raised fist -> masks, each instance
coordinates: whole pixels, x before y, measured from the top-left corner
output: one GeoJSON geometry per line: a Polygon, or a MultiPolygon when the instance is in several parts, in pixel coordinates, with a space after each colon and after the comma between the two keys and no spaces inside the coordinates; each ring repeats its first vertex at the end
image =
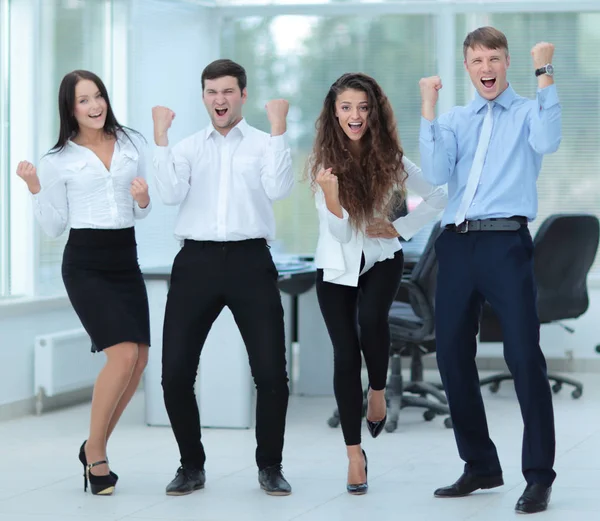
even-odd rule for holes
{"type": "Polygon", "coordinates": [[[26,161],[22,161],[18,164],[17,171],[17,175],[26,182],[29,190],[32,194],[37,194],[41,189],[41,185],[37,173],[35,166],[31,163],[26,161]]]}
{"type": "Polygon", "coordinates": [[[332,173],[332,168],[326,169],[321,169],[318,173],[315,180],[319,185],[323,191],[326,196],[337,198],[339,194],[339,190],[338,179],[336,175],[332,173]]]}
{"type": "Polygon", "coordinates": [[[130,188],[130,192],[132,196],[137,203],[140,208],[145,208],[149,205],[150,200],[148,192],[148,186],[145,180],[141,177],[137,177],[133,179],[130,188]]]}
{"type": "Polygon", "coordinates": [[[170,109],[166,107],[158,106],[152,107],[152,114],[154,125],[154,130],[155,134],[165,134],[171,126],[172,122],[175,117],[175,113],[170,109]]]}
{"type": "Polygon", "coordinates": [[[553,44],[545,42],[539,42],[532,48],[531,52],[532,58],[533,56],[534,68],[536,69],[540,68],[548,64],[551,64],[555,48],[553,44]]]}
{"type": "Polygon", "coordinates": [[[265,106],[268,118],[271,125],[281,125],[285,124],[289,108],[289,104],[287,100],[281,99],[276,99],[268,102],[265,106]]]}
{"type": "Polygon", "coordinates": [[[419,83],[421,94],[422,102],[431,106],[435,106],[438,100],[439,95],[439,91],[442,87],[442,82],[440,76],[431,76],[433,77],[423,78],[419,81],[419,83]]]}

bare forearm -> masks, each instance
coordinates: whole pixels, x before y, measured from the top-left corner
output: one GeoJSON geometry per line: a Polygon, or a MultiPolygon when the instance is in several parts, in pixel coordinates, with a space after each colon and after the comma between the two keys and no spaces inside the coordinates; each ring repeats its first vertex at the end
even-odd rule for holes
{"type": "Polygon", "coordinates": [[[336,216],[341,219],[343,218],[343,213],[341,204],[339,200],[339,197],[335,196],[329,196],[325,193],[325,200],[327,208],[330,212],[336,216]]]}
{"type": "Polygon", "coordinates": [[[284,119],[284,121],[272,124],[271,127],[271,136],[279,136],[285,134],[286,130],[286,122],[284,119]]]}
{"type": "Polygon", "coordinates": [[[549,86],[554,84],[554,78],[545,74],[543,74],[538,77],[538,87],[539,89],[543,89],[549,86]]]}
{"type": "Polygon", "coordinates": [[[168,138],[168,133],[155,130],[154,133],[154,140],[156,145],[159,146],[168,146],[169,143],[168,138]]]}
{"type": "Polygon", "coordinates": [[[435,118],[435,104],[427,103],[428,102],[423,102],[421,106],[421,113],[423,117],[424,118],[429,121],[433,121],[435,118]]]}

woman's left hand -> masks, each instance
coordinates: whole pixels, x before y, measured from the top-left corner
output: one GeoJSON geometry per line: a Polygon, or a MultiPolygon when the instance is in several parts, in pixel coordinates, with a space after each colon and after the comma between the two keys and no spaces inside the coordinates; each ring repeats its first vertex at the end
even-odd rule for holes
{"type": "Polygon", "coordinates": [[[368,237],[375,238],[395,238],[399,237],[399,234],[394,227],[393,224],[386,219],[381,219],[377,218],[372,220],[366,227],[366,233],[368,237]]]}
{"type": "Polygon", "coordinates": [[[131,183],[130,192],[134,199],[138,204],[139,208],[146,208],[150,202],[150,198],[148,192],[148,185],[146,181],[141,177],[135,177],[131,183]]]}

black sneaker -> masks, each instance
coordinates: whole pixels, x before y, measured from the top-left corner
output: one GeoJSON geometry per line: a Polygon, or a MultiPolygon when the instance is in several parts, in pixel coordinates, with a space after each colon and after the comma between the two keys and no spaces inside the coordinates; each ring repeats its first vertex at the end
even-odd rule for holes
{"type": "Polygon", "coordinates": [[[204,470],[187,468],[182,466],[178,469],[175,477],[166,488],[166,495],[177,496],[186,495],[191,493],[196,490],[204,488],[206,478],[204,470]]]}
{"type": "Polygon", "coordinates": [[[291,487],[285,478],[283,477],[281,465],[276,465],[268,467],[258,471],[258,479],[261,487],[268,495],[279,496],[286,496],[291,494],[291,487]]]}

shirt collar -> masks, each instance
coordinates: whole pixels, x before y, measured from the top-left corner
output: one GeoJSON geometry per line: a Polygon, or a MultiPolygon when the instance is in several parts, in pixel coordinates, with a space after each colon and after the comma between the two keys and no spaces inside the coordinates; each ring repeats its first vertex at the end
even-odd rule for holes
{"type": "MultiPolygon", "coordinates": [[[[235,127],[232,128],[230,132],[239,132],[242,138],[247,136],[248,132],[249,126],[245,119],[246,118],[242,118],[235,127]]],[[[213,136],[218,134],[218,132],[211,123],[206,128],[206,141],[213,136]]]]}
{"type": "Polygon", "coordinates": [[[513,88],[509,84],[507,88],[496,98],[493,100],[487,100],[484,98],[476,91],[474,99],[471,103],[471,107],[473,112],[477,113],[481,111],[481,109],[487,105],[488,101],[492,101],[505,109],[509,109],[516,96],[516,94],[513,88]]]}

